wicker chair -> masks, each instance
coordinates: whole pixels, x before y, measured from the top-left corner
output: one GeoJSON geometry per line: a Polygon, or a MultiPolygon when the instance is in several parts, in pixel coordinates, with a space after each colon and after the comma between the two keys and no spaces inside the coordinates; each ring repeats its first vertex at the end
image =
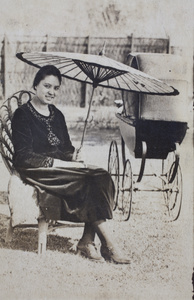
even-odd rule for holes
{"type": "MultiPolygon", "coordinates": [[[[7,230],[6,238],[6,242],[11,242],[14,228],[19,227],[27,227],[38,226],[38,255],[46,253],[46,247],[48,226],[49,222],[44,217],[38,205],[38,199],[37,197],[38,187],[25,184],[21,179],[20,176],[14,168],[13,163],[13,156],[14,150],[12,142],[12,138],[11,121],[15,110],[20,106],[30,100],[33,94],[32,92],[22,90],[14,94],[4,102],[0,109],[0,150],[2,158],[6,166],[10,173],[10,178],[8,186],[8,202],[10,210],[10,218],[7,230]]],[[[50,221],[51,225],[52,224],[56,223],[50,221]]],[[[60,224],[56,224],[57,226],[60,224]]]]}

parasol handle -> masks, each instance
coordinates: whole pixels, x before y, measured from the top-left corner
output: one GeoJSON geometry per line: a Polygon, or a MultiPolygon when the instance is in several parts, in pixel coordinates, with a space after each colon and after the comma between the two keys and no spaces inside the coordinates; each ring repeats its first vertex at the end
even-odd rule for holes
{"type": "Polygon", "coordinates": [[[93,85],[92,93],[90,98],[88,110],[87,115],[85,120],[83,132],[80,146],[79,150],[82,148],[84,140],[84,138],[86,131],[87,124],[91,108],[93,95],[94,93],[95,88],[93,85]]]}

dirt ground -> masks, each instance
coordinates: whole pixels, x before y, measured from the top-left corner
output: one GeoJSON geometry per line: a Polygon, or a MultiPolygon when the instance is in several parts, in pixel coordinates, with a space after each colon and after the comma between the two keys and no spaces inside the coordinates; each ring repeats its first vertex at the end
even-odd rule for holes
{"type": "MultiPolygon", "coordinates": [[[[83,225],[65,223],[65,228],[57,229],[48,235],[47,252],[45,257],[38,257],[37,252],[37,229],[15,229],[12,242],[6,245],[5,240],[6,228],[9,217],[6,192],[2,191],[0,201],[0,291],[2,300],[12,299],[17,300],[51,299],[88,300],[108,299],[153,300],[158,299],[183,300],[192,299],[192,286],[191,282],[192,272],[192,263],[190,247],[192,247],[192,241],[189,245],[186,232],[187,225],[183,207],[183,213],[177,221],[169,223],[165,203],[161,192],[136,192],[133,196],[131,218],[126,222],[119,222],[115,211],[114,219],[108,222],[111,232],[115,239],[118,246],[131,261],[131,265],[118,265],[106,262],[100,263],[93,262],[77,255],[72,248],[78,241],[82,233],[83,225]]],[[[98,133],[86,136],[86,161],[107,168],[108,146],[111,139],[116,137],[119,144],[120,140],[118,132],[111,131],[102,133],[99,138],[98,133]]],[[[75,145],[80,140],[78,132],[71,132],[72,139],[75,145]]],[[[96,237],[97,248],[100,242],[96,237]]],[[[158,181],[153,182],[158,185],[158,181]]]]}

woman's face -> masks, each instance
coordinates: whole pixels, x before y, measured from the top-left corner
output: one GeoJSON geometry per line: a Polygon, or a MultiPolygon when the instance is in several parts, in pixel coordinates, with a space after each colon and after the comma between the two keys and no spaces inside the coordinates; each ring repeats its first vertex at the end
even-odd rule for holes
{"type": "Polygon", "coordinates": [[[52,104],[58,93],[60,87],[60,83],[58,79],[58,77],[51,75],[47,75],[44,79],[40,81],[40,82],[36,87],[36,94],[39,99],[41,103],[41,104],[45,105],[52,104]]]}

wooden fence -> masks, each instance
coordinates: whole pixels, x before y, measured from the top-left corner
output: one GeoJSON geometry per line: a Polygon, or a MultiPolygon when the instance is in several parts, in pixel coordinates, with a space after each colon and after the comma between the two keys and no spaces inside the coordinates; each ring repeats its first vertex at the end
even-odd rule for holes
{"type": "MultiPolygon", "coordinates": [[[[30,66],[19,60],[15,56],[17,52],[36,51],[56,51],[75,52],[95,54],[99,53],[103,46],[104,42],[106,42],[106,50],[105,55],[109,57],[124,63],[127,55],[130,52],[146,52],[169,53],[169,39],[141,38],[137,38],[132,35],[126,38],[83,37],[62,37],[42,36],[38,37],[26,36],[7,36],[1,37],[0,43],[1,51],[0,59],[1,67],[0,77],[1,81],[0,88],[0,99],[2,100],[9,96],[13,93],[21,89],[31,89],[33,78],[38,69],[30,66]]],[[[64,78],[61,90],[61,94],[59,98],[68,105],[84,107],[87,103],[87,99],[89,99],[91,88],[84,84],[68,79],[64,78]]],[[[94,101],[98,105],[99,98],[102,104],[110,106],[112,103],[112,99],[120,98],[121,94],[120,91],[98,87],[95,92],[94,101]]]]}

